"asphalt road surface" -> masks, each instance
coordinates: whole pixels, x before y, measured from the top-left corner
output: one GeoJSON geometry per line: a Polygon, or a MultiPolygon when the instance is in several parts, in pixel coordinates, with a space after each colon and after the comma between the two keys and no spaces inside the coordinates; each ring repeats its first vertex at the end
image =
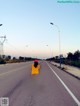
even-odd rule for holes
{"type": "Polygon", "coordinates": [[[77,79],[62,71],[51,64],[45,61],[41,61],[40,64],[41,68],[40,69],[40,74],[36,75],[31,75],[31,66],[32,62],[22,63],[9,64],[0,66],[0,97],[8,97],[9,99],[9,106],[80,106],[80,80],[77,79]]]}

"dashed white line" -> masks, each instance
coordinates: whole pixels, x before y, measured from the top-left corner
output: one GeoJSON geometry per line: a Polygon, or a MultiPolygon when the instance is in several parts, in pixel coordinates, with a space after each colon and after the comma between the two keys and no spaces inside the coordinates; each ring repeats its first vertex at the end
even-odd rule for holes
{"type": "Polygon", "coordinates": [[[57,74],[47,62],[46,62],[49,67],[51,70],[56,76],[65,88],[73,99],[75,101],[78,106],[80,106],[80,102],[77,98],[71,91],[67,86],[57,74]]]}

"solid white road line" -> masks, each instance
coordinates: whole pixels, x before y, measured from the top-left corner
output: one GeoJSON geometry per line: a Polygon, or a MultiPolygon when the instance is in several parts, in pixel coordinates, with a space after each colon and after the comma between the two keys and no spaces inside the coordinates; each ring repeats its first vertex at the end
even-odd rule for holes
{"type": "Polygon", "coordinates": [[[56,76],[65,88],[71,96],[78,106],[80,106],[80,102],[77,98],[71,91],[67,86],[57,74],[47,62],[46,62],[49,67],[51,70],[56,76]]]}

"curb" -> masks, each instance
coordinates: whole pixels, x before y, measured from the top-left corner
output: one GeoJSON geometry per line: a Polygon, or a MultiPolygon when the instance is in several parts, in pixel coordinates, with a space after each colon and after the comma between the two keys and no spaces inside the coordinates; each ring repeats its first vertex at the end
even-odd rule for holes
{"type": "Polygon", "coordinates": [[[50,61],[51,64],[65,72],[79,80],[80,80],[80,77],[77,76],[65,70],[64,66],[62,70],[59,66],[52,64],[50,61]]]}

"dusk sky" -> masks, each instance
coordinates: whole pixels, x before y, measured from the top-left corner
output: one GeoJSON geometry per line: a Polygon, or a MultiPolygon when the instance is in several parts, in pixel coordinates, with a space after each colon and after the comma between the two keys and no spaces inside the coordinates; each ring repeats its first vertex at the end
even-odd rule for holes
{"type": "MultiPolygon", "coordinates": [[[[7,39],[7,40],[4,44],[4,54],[8,54],[14,56],[27,56],[34,57],[45,58],[54,56],[59,55],[59,35],[58,30],[56,26],[54,26],[57,25],[59,27],[60,31],[61,52],[64,56],[69,52],[75,52],[76,50],[80,50],[80,2],[78,3],[60,3],[56,0],[0,0],[0,24],[4,24],[1,26],[0,27],[0,36],[2,36],[6,35],[7,39]],[[50,24],[52,21],[55,25],[53,25],[50,24]]],[[[74,0],[70,0],[72,1],[74,0]]]]}

